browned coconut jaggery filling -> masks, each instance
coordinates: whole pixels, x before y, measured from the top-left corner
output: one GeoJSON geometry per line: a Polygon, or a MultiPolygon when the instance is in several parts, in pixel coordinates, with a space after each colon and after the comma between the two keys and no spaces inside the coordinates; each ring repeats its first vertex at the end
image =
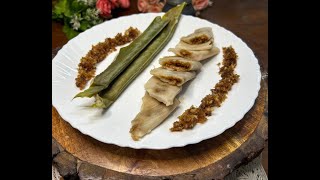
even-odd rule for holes
{"type": "Polygon", "coordinates": [[[113,52],[116,51],[116,47],[119,46],[126,44],[132,41],[137,38],[140,34],[140,31],[136,28],[129,27],[125,32],[123,36],[120,32],[113,38],[106,38],[105,41],[92,46],[91,50],[87,53],[85,57],[82,57],[80,62],[78,66],[78,74],[76,79],[76,86],[78,87],[82,90],[86,85],[89,80],[95,76],[96,66],[99,62],[103,61],[107,56],[108,55],[113,52]]]}
{"type": "Polygon", "coordinates": [[[183,81],[181,79],[171,76],[160,76],[160,78],[165,79],[169,81],[168,83],[172,85],[177,85],[181,83],[183,81]]]}
{"type": "Polygon", "coordinates": [[[163,63],[165,64],[162,66],[167,67],[171,69],[178,70],[189,70],[191,66],[190,64],[176,61],[174,62],[170,61],[170,62],[163,63]]]}
{"type": "Polygon", "coordinates": [[[202,36],[198,36],[191,39],[190,42],[193,44],[201,44],[206,42],[210,40],[208,36],[204,35],[200,35],[202,36]]]}
{"type": "Polygon", "coordinates": [[[190,57],[191,56],[191,52],[188,51],[184,49],[181,49],[180,52],[181,56],[184,57],[190,57]]]}
{"type": "Polygon", "coordinates": [[[231,47],[223,47],[223,65],[220,69],[219,74],[221,75],[222,79],[215,85],[214,89],[211,89],[211,94],[207,95],[202,99],[199,107],[190,106],[192,107],[188,109],[182,114],[178,118],[179,120],[173,123],[173,127],[169,130],[174,131],[181,131],[184,129],[191,129],[198,123],[203,123],[207,120],[207,116],[211,116],[212,112],[215,107],[220,107],[221,105],[227,97],[228,92],[229,92],[234,84],[238,82],[240,76],[234,73],[234,70],[237,64],[238,57],[234,49],[230,46],[231,47]]]}

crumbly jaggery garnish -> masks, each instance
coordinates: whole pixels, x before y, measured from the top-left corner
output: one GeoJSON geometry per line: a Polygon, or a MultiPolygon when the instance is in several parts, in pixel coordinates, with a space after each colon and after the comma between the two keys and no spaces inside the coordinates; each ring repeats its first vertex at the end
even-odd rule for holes
{"type": "Polygon", "coordinates": [[[187,109],[182,115],[177,118],[182,119],[184,120],[180,121],[177,121],[173,123],[174,128],[171,128],[171,131],[180,131],[184,129],[192,129],[199,121],[199,123],[203,123],[207,120],[206,115],[202,110],[193,106],[190,107],[192,108],[187,109]]]}
{"type": "Polygon", "coordinates": [[[179,120],[173,123],[173,127],[169,130],[174,131],[181,131],[184,129],[191,129],[198,123],[204,123],[207,119],[206,115],[210,117],[215,107],[220,107],[221,105],[227,97],[228,92],[229,92],[234,84],[237,83],[240,77],[239,75],[234,73],[234,70],[237,64],[237,59],[238,57],[232,46],[228,47],[223,47],[223,59],[222,66],[219,71],[220,76],[221,75],[222,79],[215,85],[214,89],[211,89],[211,94],[206,95],[201,101],[200,107],[191,106],[191,108],[187,109],[183,114],[178,117],[179,120]]]}
{"type": "Polygon", "coordinates": [[[202,35],[197,37],[196,37],[190,40],[192,44],[201,44],[206,42],[210,40],[208,36],[204,35],[202,35]]]}
{"type": "Polygon", "coordinates": [[[91,50],[87,53],[85,57],[82,57],[80,62],[78,66],[78,74],[76,79],[76,86],[80,88],[82,90],[85,86],[89,80],[95,76],[96,66],[99,62],[103,61],[107,56],[108,55],[113,52],[116,51],[116,47],[119,46],[126,44],[132,41],[137,38],[140,34],[140,31],[136,28],[129,27],[125,32],[123,36],[120,32],[113,38],[106,38],[105,41],[92,46],[91,50]]]}

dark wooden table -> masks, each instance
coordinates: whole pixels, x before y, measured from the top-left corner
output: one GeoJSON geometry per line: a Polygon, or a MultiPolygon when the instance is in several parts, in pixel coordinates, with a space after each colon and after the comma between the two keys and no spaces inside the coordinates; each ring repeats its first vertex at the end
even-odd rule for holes
{"type": "MultiPolygon", "coordinates": [[[[262,67],[263,71],[268,72],[268,0],[213,0],[213,5],[202,11],[199,17],[208,20],[221,26],[231,31],[245,42],[246,42],[253,51],[259,60],[262,67]]],[[[62,31],[62,25],[54,22],[52,22],[52,49],[58,48],[66,44],[68,40],[62,31]]],[[[118,10],[114,12],[114,16],[116,17],[139,13],[137,7],[137,0],[131,0],[131,4],[130,9],[122,10],[118,10]]],[[[262,163],[267,173],[268,173],[268,145],[262,153],[263,158],[262,163]]]]}

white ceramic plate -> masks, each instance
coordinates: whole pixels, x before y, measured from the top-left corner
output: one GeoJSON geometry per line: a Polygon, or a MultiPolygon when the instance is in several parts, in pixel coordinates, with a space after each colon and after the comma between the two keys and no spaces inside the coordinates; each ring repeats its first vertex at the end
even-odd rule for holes
{"type": "MultiPolygon", "coordinates": [[[[163,13],[147,13],[127,16],[107,21],[84,32],[68,42],[58,53],[52,62],[52,86],[53,94],[52,101],[53,105],[58,111],[62,118],[68,122],[75,128],[82,132],[102,142],[113,144],[124,147],[155,149],[163,149],[197,143],[203,140],[217,136],[243,118],[253,105],[260,89],[260,82],[261,76],[259,64],[251,49],[240,39],[229,31],[211,22],[190,16],[182,16],[173,37],[167,45],[152,62],[134,81],[122,94],[112,106],[105,113],[98,109],[87,108],[95,99],[83,98],[71,99],[80,91],[75,85],[75,79],[77,75],[77,66],[81,58],[90,50],[92,45],[104,40],[107,37],[114,37],[118,32],[123,32],[131,26],[136,27],[143,32],[156,16],[163,15],[163,13]],[[149,72],[152,69],[160,66],[158,62],[159,58],[165,56],[174,54],[168,52],[168,48],[173,47],[177,44],[180,38],[191,33],[196,29],[203,27],[212,27],[215,41],[215,45],[221,49],[221,53],[206,62],[194,80],[184,85],[183,91],[178,95],[181,103],[175,111],[159,126],[138,142],[132,140],[129,131],[131,126],[131,122],[139,111],[145,91],[143,86],[151,76],[149,72]],[[236,73],[240,75],[240,79],[238,83],[234,85],[227,98],[220,108],[216,109],[205,124],[198,124],[191,130],[186,130],[182,132],[171,132],[169,129],[172,125],[183,112],[192,105],[198,106],[202,98],[209,93],[214,86],[221,78],[218,73],[218,68],[217,64],[222,61],[222,47],[233,46],[239,57],[236,69],[236,73]]],[[[102,72],[113,60],[118,53],[118,50],[108,56],[103,62],[98,65],[96,74],[102,72]]]]}

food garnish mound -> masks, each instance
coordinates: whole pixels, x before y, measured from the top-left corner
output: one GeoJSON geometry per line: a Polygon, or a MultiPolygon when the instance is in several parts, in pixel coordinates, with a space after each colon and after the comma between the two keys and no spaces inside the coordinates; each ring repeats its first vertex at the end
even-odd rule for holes
{"type": "Polygon", "coordinates": [[[86,86],[87,82],[95,76],[96,66],[99,62],[103,61],[109,54],[115,51],[117,46],[121,46],[126,44],[132,41],[137,38],[140,34],[140,31],[136,28],[129,27],[125,32],[123,36],[120,32],[113,38],[106,38],[104,42],[101,42],[96,45],[92,46],[91,50],[86,54],[86,56],[81,58],[81,61],[78,66],[78,75],[76,79],[76,86],[80,88],[82,90],[86,86]]]}
{"type": "Polygon", "coordinates": [[[173,123],[173,127],[169,130],[174,131],[181,131],[184,129],[191,129],[198,123],[203,123],[207,121],[207,116],[211,116],[212,112],[215,107],[220,107],[221,105],[227,97],[228,92],[229,92],[234,84],[238,82],[240,76],[234,72],[237,62],[238,57],[235,51],[232,46],[223,48],[223,59],[222,66],[219,71],[220,76],[221,75],[222,79],[215,85],[214,89],[211,89],[211,94],[207,95],[202,99],[199,107],[190,106],[192,107],[188,109],[182,114],[178,118],[179,120],[173,123]]]}

